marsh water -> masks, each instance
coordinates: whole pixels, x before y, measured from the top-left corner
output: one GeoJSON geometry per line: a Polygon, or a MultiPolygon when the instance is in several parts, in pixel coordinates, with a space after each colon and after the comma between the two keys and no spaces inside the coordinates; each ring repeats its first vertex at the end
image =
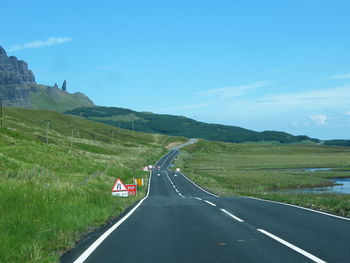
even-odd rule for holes
{"type": "Polygon", "coordinates": [[[295,192],[302,193],[335,193],[350,194],[350,179],[329,179],[338,185],[323,187],[304,188],[292,189],[287,190],[288,192],[297,193],[295,192]]]}
{"type": "Polygon", "coordinates": [[[322,171],[328,171],[336,169],[334,168],[294,168],[296,169],[291,168],[293,169],[289,169],[287,170],[303,171],[313,172],[322,171]]]}
{"type": "MultiPolygon", "coordinates": [[[[350,194],[350,178],[347,178],[343,179],[328,179],[331,181],[336,185],[331,186],[319,187],[306,188],[290,189],[286,190],[287,192],[294,193],[335,193],[350,194]]],[[[337,170],[335,169],[337,168],[299,168],[295,169],[287,169],[290,170],[296,170],[312,172],[337,170]]],[[[344,172],[348,172],[350,171],[342,171],[344,172]]]]}

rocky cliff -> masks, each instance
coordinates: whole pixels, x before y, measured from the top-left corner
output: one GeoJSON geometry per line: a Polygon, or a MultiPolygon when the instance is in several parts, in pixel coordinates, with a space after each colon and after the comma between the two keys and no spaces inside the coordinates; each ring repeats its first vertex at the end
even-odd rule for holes
{"type": "Polygon", "coordinates": [[[49,109],[51,110],[64,111],[78,107],[85,106],[93,106],[94,104],[88,97],[80,93],[76,93],[72,94],[66,91],[66,80],[63,85],[62,90],[58,88],[57,84],[53,87],[36,84],[34,75],[32,71],[28,69],[27,63],[12,56],[7,56],[6,52],[0,45],[0,98],[5,106],[9,106],[29,108],[49,109]]]}
{"type": "Polygon", "coordinates": [[[8,57],[4,49],[0,46],[0,85],[23,84],[30,84],[35,83],[35,80],[34,75],[31,70],[28,69],[27,63],[21,60],[19,60],[15,57],[13,56],[8,57]]]}

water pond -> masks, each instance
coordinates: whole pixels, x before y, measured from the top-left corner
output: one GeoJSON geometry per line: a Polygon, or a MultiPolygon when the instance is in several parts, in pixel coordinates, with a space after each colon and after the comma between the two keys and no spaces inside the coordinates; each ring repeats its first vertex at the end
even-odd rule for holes
{"type": "Polygon", "coordinates": [[[321,187],[306,188],[292,189],[286,190],[287,192],[292,193],[335,193],[350,194],[350,179],[331,179],[336,185],[333,186],[321,187]]]}
{"type": "Polygon", "coordinates": [[[294,171],[305,171],[310,172],[325,171],[329,171],[337,169],[335,168],[289,168],[291,169],[287,169],[285,170],[294,171]]]}

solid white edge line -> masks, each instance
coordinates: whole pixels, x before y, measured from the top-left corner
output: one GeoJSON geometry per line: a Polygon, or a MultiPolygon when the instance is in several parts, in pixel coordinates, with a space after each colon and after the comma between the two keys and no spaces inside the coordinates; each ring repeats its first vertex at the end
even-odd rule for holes
{"type": "Polygon", "coordinates": [[[169,166],[172,164],[173,160],[177,155],[179,153],[177,153],[173,156],[172,157],[169,163],[169,165],[165,168],[168,170],[169,170],[169,166]]]}
{"type": "Polygon", "coordinates": [[[175,157],[176,155],[177,157],[177,155],[179,151],[180,150],[171,150],[169,151],[173,151],[164,162],[165,163],[171,156],[171,159],[169,163],[166,167],[166,169],[168,169],[172,162],[175,157]]]}
{"type": "Polygon", "coordinates": [[[328,216],[334,217],[336,218],[350,221],[350,218],[348,218],[331,214],[324,212],[308,208],[299,206],[297,205],[290,204],[277,201],[270,200],[253,197],[245,196],[243,196],[241,197],[253,199],[261,201],[269,202],[279,204],[293,207],[306,210],[309,211],[321,214],[328,216]]]}
{"type": "Polygon", "coordinates": [[[202,188],[195,183],[184,175],[184,174],[180,172],[181,175],[185,177],[184,178],[191,182],[193,184],[201,190],[208,194],[213,195],[211,196],[219,197],[218,195],[211,193],[202,188]]]}
{"type": "MultiPolygon", "coordinates": [[[[171,152],[169,152],[164,156],[163,156],[156,162],[155,166],[159,166],[159,162],[168,154],[171,152]]],[[[164,159],[167,160],[168,156],[167,158],[164,159]]]]}
{"type": "MultiPolygon", "coordinates": [[[[201,190],[208,194],[209,194],[215,197],[219,197],[218,195],[211,193],[202,188],[195,183],[180,172],[181,175],[201,190]]],[[[179,148],[174,149],[170,149],[175,153],[171,160],[169,164],[166,168],[167,170],[175,157],[176,156],[177,156],[180,151],[178,150],[188,145],[192,144],[194,143],[186,144],[185,142],[184,146],[179,147],[179,148]]],[[[166,158],[167,161],[168,159],[171,155],[171,153],[168,158],[166,158]]],[[[187,143],[189,143],[188,141],[187,143]]]]}
{"type": "Polygon", "coordinates": [[[288,247],[297,252],[310,259],[315,262],[320,263],[326,263],[326,261],[324,261],[304,250],[274,235],[262,229],[256,229],[259,231],[273,239],[288,247]]]}
{"type": "Polygon", "coordinates": [[[131,216],[134,211],[142,204],[145,199],[149,196],[151,179],[152,175],[152,171],[150,171],[149,181],[148,184],[148,188],[146,196],[132,209],[122,218],[110,228],[102,235],[92,244],[91,244],[89,248],[84,251],[74,262],[75,263],[83,263],[98,246],[116,229],[127,219],[131,216]]]}
{"type": "Polygon", "coordinates": [[[244,222],[244,220],[243,220],[227,211],[228,210],[222,209],[220,209],[220,210],[234,219],[240,222],[244,222]]]}
{"type": "Polygon", "coordinates": [[[209,201],[205,200],[203,201],[211,205],[211,206],[215,206],[217,205],[209,201]]]}

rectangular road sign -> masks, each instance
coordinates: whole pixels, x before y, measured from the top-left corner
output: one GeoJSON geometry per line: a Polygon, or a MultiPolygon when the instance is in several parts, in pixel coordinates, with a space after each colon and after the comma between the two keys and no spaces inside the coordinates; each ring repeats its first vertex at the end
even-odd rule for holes
{"type": "Polygon", "coordinates": [[[127,197],[129,196],[129,195],[128,191],[120,191],[118,192],[112,192],[113,197],[114,196],[127,197]]]}
{"type": "Polygon", "coordinates": [[[137,185],[135,184],[126,184],[128,185],[124,185],[126,186],[128,190],[128,194],[131,195],[136,195],[137,191],[137,185]]]}
{"type": "Polygon", "coordinates": [[[138,187],[139,185],[139,187],[144,185],[144,183],[143,178],[139,178],[135,180],[137,185],[138,187]]]}

